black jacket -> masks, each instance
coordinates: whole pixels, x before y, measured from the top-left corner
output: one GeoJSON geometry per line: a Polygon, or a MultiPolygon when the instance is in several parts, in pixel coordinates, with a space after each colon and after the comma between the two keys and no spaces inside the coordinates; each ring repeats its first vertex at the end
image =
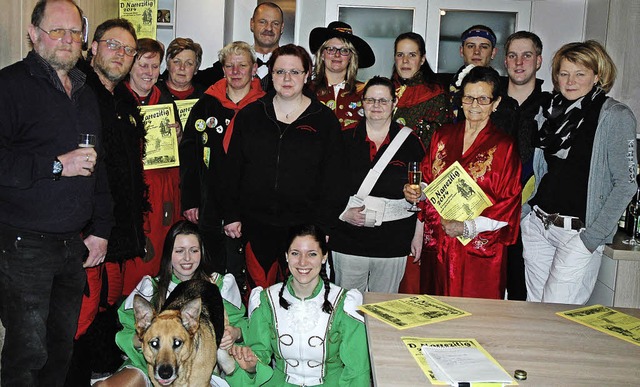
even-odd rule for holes
{"type": "Polygon", "coordinates": [[[222,220],[221,205],[221,190],[223,166],[225,155],[223,144],[223,139],[227,131],[228,124],[235,114],[234,110],[225,108],[215,97],[205,93],[192,109],[184,131],[183,138],[179,148],[180,153],[181,199],[182,211],[194,208],[200,208],[199,223],[208,226],[219,226],[222,220]],[[205,123],[209,122],[210,127],[205,123]]]}
{"type": "Polygon", "coordinates": [[[118,262],[128,259],[145,256],[145,237],[143,227],[143,213],[149,210],[148,195],[148,188],[144,181],[142,159],[144,147],[144,129],[142,125],[142,121],[136,111],[130,111],[122,102],[128,92],[122,83],[115,87],[114,95],[106,89],[95,72],[88,63],[84,62],[82,69],[87,75],[87,82],[94,90],[99,100],[103,132],[105,155],[105,162],[109,184],[113,200],[114,227],[112,228],[105,261],[118,262]]]}
{"type": "Polygon", "coordinates": [[[340,205],[344,205],[344,198],[340,196],[340,174],[343,167],[343,150],[340,124],[332,111],[317,100],[311,93],[305,94],[311,98],[311,104],[296,121],[288,125],[282,133],[276,120],[273,101],[276,92],[271,92],[238,112],[226,162],[224,202],[224,219],[227,224],[237,221],[253,220],[276,226],[288,226],[305,222],[317,223],[326,227],[340,212],[340,205]]]}
{"type": "Polygon", "coordinates": [[[66,93],[53,68],[32,50],[24,60],[0,70],[0,179],[0,224],[14,228],[44,233],[69,235],[78,233],[92,221],[92,227],[84,230],[89,234],[108,239],[112,226],[112,209],[103,156],[99,106],[94,92],[86,85],[84,73],[75,68],[68,73],[73,83],[71,99],[66,93]],[[91,177],[62,177],[57,182],[53,180],[52,169],[54,157],[78,149],[78,136],[81,132],[97,134],[98,163],[91,177]]]}
{"type": "Polygon", "coordinates": [[[538,124],[535,118],[542,106],[549,106],[551,95],[549,92],[542,92],[543,79],[536,79],[536,85],[533,92],[530,95],[521,105],[514,99],[507,95],[508,83],[508,77],[502,77],[501,100],[496,112],[492,114],[491,119],[497,127],[503,130],[514,138],[523,167],[521,178],[522,184],[526,183],[533,174],[534,137],[537,133],[538,129],[538,124]]]}

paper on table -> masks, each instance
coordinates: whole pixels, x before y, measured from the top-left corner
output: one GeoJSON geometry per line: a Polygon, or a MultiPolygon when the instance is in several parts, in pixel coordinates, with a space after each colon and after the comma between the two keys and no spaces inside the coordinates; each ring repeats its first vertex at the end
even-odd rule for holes
{"type": "Polygon", "coordinates": [[[360,305],[358,308],[365,313],[378,319],[398,329],[404,329],[470,315],[471,314],[447,304],[427,295],[418,295],[404,298],[376,303],[360,305]]]}
{"type": "Polygon", "coordinates": [[[452,385],[456,385],[462,382],[474,383],[479,382],[488,382],[509,383],[513,380],[503,369],[495,364],[480,351],[476,348],[464,347],[439,347],[423,346],[422,351],[433,371],[437,379],[445,381],[452,385]]]}
{"type": "Polygon", "coordinates": [[[610,335],[634,344],[640,346],[640,319],[601,305],[593,305],[563,312],[557,312],[558,315],[610,335]]]}

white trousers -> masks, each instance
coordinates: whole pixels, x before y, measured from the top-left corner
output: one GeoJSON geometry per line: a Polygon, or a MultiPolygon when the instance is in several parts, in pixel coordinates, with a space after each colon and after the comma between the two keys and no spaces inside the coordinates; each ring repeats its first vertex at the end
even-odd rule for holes
{"type": "Polygon", "coordinates": [[[366,291],[388,293],[397,293],[399,286],[404,274],[407,256],[388,258],[374,258],[345,254],[333,251],[333,258],[336,284],[346,289],[350,289],[357,288],[362,294],[366,291]]]}
{"type": "Polygon", "coordinates": [[[546,230],[542,221],[532,210],[521,222],[521,229],[523,244],[523,256],[525,264],[525,276],[527,291],[527,301],[574,304],[584,304],[588,301],[595,286],[603,252],[604,246],[599,246],[593,253],[589,252],[580,238],[580,232],[551,225],[546,230]]]}

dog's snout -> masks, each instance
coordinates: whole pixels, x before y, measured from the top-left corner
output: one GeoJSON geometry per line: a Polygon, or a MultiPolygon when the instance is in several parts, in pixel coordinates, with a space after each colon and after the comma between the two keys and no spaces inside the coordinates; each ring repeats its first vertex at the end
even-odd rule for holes
{"type": "Polygon", "coordinates": [[[169,379],[173,377],[174,375],[174,369],[171,365],[165,364],[158,366],[157,371],[158,376],[163,379],[169,379]]]}

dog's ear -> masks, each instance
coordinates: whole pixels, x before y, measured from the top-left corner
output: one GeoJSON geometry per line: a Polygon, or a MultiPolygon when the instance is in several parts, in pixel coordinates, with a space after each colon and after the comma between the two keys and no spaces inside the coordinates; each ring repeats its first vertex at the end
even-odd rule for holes
{"type": "Polygon", "coordinates": [[[186,303],[181,309],[182,323],[185,329],[192,335],[196,332],[199,326],[199,320],[202,307],[201,298],[197,298],[186,303]]]}
{"type": "Polygon", "coordinates": [[[133,305],[134,313],[136,324],[136,331],[141,338],[143,334],[150,325],[153,318],[155,314],[155,310],[151,303],[141,296],[137,294],[134,297],[133,305]]]}

